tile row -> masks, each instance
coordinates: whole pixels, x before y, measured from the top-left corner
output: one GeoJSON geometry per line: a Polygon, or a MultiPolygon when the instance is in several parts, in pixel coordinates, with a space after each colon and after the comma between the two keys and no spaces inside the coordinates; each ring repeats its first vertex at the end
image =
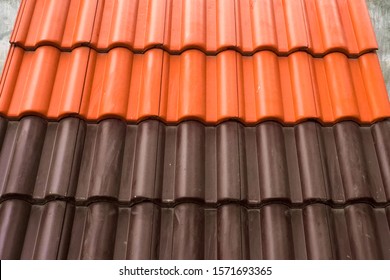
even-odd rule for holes
{"type": "Polygon", "coordinates": [[[125,47],[137,52],[156,47],[162,48],[172,53],[179,53],[187,49],[195,48],[209,54],[214,54],[226,49],[235,49],[244,54],[252,54],[259,50],[271,50],[279,54],[286,54],[298,50],[305,50],[314,55],[323,55],[328,52],[339,51],[354,56],[377,49],[377,43],[366,5],[364,0],[227,0],[223,1],[215,0],[130,0],[66,0],[60,1],[38,0],[23,0],[19,12],[10,42],[31,50],[43,45],[52,45],[66,51],[81,45],[87,45],[99,51],[105,51],[118,46],[125,47]]]}
{"type": "Polygon", "coordinates": [[[155,120],[148,120],[134,126],[112,118],[96,124],[88,124],[76,118],[66,118],[58,122],[49,122],[37,117],[26,117],[19,121],[0,120],[0,200],[17,196],[33,201],[43,202],[54,197],[60,197],[73,200],[80,205],[101,199],[119,201],[120,205],[144,201],[172,204],[184,201],[199,202],[215,205],[225,202],[234,201],[251,205],[259,205],[271,201],[282,201],[288,204],[298,204],[318,201],[339,205],[354,201],[363,201],[379,205],[390,203],[390,120],[383,121],[366,128],[349,121],[342,122],[330,127],[324,127],[314,122],[305,122],[292,127],[285,127],[275,122],[265,122],[254,127],[246,127],[236,122],[226,122],[214,127],[191,121],[184,122],[176,126],[168,126],[155,120]]]}
{"type": "Polygon", "coordinates": [[[63,201],[52,201],[42,205],[32,205],[20,200],[8,200],[0,203],[0,259],[7,259],[390,259],[390,208],[374,208],[366,204],[353,204],[339,209],[319,204],[312,204],[300,209],[293,209],[281,204],[270,204],[258,209],[250,209],[230,203],[213,209],[190,203],[179,204],[172,208],[165,208],[149,203],[142,203],[129,207],[120,207],[110,202],[99,202],[86,206],[75,206],[63,201]]]}
{"type": "Polygon", "coordinates": [[[210,124],[218,123],[224,120],[235,119],[247,124],[252,124],[267,120],[276,120],[283,123],[292,124],[308,119],[315,119],[323,123],[332,123],[345,119],[349,119],[364,123],[370,123],[390,116],[390,106],[377,55],[373,53],[364,54],[357,59],[350,59],[340,53],[331,53],[322,58],[314,58],[305,52],[296,52],[286,57],[279,57],[272,52],[266,51],[259,52],[251,56],[243,56],[232,50],[222,52],[215,56],[207,56],[199,50],[189,50],[179,55],[170,55],[165,51],[157,49],[150,50],[143,54],[135,54],[125,48],[116,48],[107,53],[98,53],[88,47],[81,47],[69,52],[61,52],[56,47],[45,46],[33,51],[25,51],[17,46],[11,48],[0,84],[0,114],[12,118],[33,114],[55,119],[76,114],[87,120],[98,120],[110,117],[116,117],[131,122],[137,122],[143,119],[154,117],[169,123],[175,123],[188,119],[195,119],[210,124]]]}

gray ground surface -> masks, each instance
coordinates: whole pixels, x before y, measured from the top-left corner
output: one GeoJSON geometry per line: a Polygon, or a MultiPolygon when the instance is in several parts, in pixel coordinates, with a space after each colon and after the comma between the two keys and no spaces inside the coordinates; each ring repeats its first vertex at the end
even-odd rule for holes
{"type": "Polygon", "coordinates": [[[381,65],[382,71],[384,75],[385,80],[388,94],[390,97],[390,0],[366,0],[367,4],[376,34],[377,39],[379,46],[378,53],[381,65]]]}
{"type": "Polygon", "coordinates": [[[9,47],[9,40],[13,27],[17,12],[20,4],[20,0],[0,0],[0,73],[2,72],[3,66],[5,62],[9,47]]]}
{"type": "MultiPolygon", "coordinates": [[[[390,0],[366,0],[374,27],[379,45],[379,49],[378,53],[388,92],[390,97],[390,0]]],[[[14,22],[20,2],[20,0],[0,0],[0,74],[2,71],[3,67],[9,47],[9,38],[12,31],[14,22]]],[[[55,0],[58,1],[62,0],[55,0]]]]}

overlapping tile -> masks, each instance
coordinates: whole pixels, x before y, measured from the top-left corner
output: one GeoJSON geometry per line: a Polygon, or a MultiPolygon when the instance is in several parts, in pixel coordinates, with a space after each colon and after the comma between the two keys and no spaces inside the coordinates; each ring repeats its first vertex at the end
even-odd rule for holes
{"type": "Polygon", "coordinates": [[[99,0],[66,0],[62,1],[32,0],[22,0],[12,35],[9,42],[19,44],[27,48],[35,47],[35,45],[52,45],[64,48],[75,47],[87,43],[91,40],[94,24],[94,20],[96,16],[96,11],[99,0]]]}
{"type": "Polygon", "coordinates": [[[12,199],[1,203],[0,208],[0,259],[64,259],[67,255],[69,242],[64,237],[70,234],[71,229],[74,216],[74,208],[63,201],[57,201],[49,202],[43,205],[32,205],[24,201],[12,199]]]}
{"type": "Polygon", "coordinates": [[[41,205],[31,205],[23,201],[15,200],[8,200],[0,203],[0,240],[5,242],[0,242],[0,258],[5,259],[174,259],[390,259],[390,251],[389,208],[374,208],[366,204],[354,204],[339,209],[319,204],[314,204],[292,209],[282,204],[270,204],[258,209],[250,209],[234,204],[227,204],[214,209],[191,203],[180,204],[172,208],[159,207],[151,203],[142,203],[129,207],[119,207],[113,203],[99,202],[86,206],[75,206],[62,201],[54,201],[41,205]]]}
{"type": "Polygon", "coordinates": [[[67,115],[78,114],[86,120],[98,120],[110,117],[115,117],[131,122],[137,122],[145,118],[156,117],[168,123],[175,123],[188,119],[195,119],[212,125],[229,119],[236,119],[249,125],[266,120],[276,120],[283,123],[292,124],[309,119],[315,119],[324,123],[333,123],[340,120],[348,119],[363,123],[370,123],[390,116],[390,105],[377,57],[374,53],[365,54],[356,59],[348,59],[345,55],[338,53],[329,54],[322,58],[315,58],[304,52],[296,52],[286,57],[279,57],[268,51],[259,52],[252,56],[243,56],[232,50],[222,52],[215,56],[207,56],[199,50],[189,50],[179,55],[170,55],[162,50],[156,49],[150,50],[143,54],[135,54],[125,48],[116,48],[107,53],[98,53],[85,47],[77,48],[71,52],[61,52],[53,47],[46,46],[30,52],[14,46],[11,50],[0,86],[0,114],[12,118],[19,118],[25,115],[34,114],[44,116],[50,119],[57,119],[67,115]]]}
{"type": "Polygon", "coordinates": [[[3,73],[0,85],[0,110],[5,115],[10,117],[22,114],[35,114],[51,117],[59,117],[66,114],[73,114],[78,112],[83,93],[85,74],[88,64],[90,49],[85,47],[78,48],[71,52],[62,52],[53,47],[43,47],[33,52],[25,52],[20,48],[11,47],[3,73]]]}
{"type": "Polygon", "coordinates": [[[27,117],[19,121],[1,121],[0,140],[2,144],[0,155],[0,193],[2,199],[15,196],[42,202],[55,197],[73,199],[82,204],[99,199],[112,199],[127,204],[145,200],[171,204],[183,201],[198,201],[216,205],[230,200],[255,205],[259,205],[269,201],[283,201],[287,203],[297,204],[319,201],[340,205],[352,201],[363,201],[379,204],[390,203],[390,177],[389,152],[390,121],[383,121],[368,127],[362,127],[352,122],[342,122],[330,127],[324,127],[314,122],[307,122],[291,127],[285,127],[275,122],[266,122],[253,127],[246,127],[236,122],[228,122],[208,127],[193,121],[184,122],[176,126],[167,126],[155,120],[145,121],[137,125],[126,125],[123,121],[111,119],[103,121],[98,124],[87,124],[77,118],[66,118],[58,122],[48,122],[37,117],[27,117]]]}
{"type": "Polygon", "coordinates": [[[11,39],[12,44],[0,84],[0,132],[0,259],[390,259],[390,119],[390,106],[375,50],[377,46],[364,0],[198,0],[67,0],[61,1],[23,0],[11,39]]]}
{"type": "Polygon", "coordinates": [[[252,54],[259,50],[271,50],[279,54],[286,54],[298,50],[306,50],[315,55],[322,55],[329,52],[338,51],[354,56],[377,49],[377,44],[366,6],[365,0],[331,0],[327,1],[317,0],[228,0],[224,1],[210,0],[193,1],[189,0],[139,0],[135,1],[115,0],[67,0],[63,1],[25,0],[21,6],[11,41],[30,50],[42,45],[53,45],[64,50],[68,50],[81,45],[88,45],[100,51],[106,51],[117,46],[127,47],[132,50],[141,52],[152,47],[160,47],[173,53],[179,53],[190,48],[195,48],[211,55],[226,49],[234,49],[246,54],[252,54]]]}

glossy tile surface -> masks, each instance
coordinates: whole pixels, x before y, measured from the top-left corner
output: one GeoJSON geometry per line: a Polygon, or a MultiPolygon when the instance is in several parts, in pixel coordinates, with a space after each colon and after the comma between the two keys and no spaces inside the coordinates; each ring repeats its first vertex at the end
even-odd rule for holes
{"type": "Polygon", "coordinates": [[[63,0],[22,0],[12,37],[10,50],[0,82],[0,259],[390,259],[390,106],[376,52],[377,45],[364,0],[63,0]]]}
{"type": "Polygon", "coordinates": [[[171,208],[162,207],[149,203],[142,203],[129,207],[121,207],[109,202],[99,202],[86,206],[74,206],[63,201],[54,201],[41,205],[31,205],[23,201],[15,200],[7,200],[0,204],[0,253],[1,259],[199,259],[390,259],[390,251],[389,208],[374,208],[367,204],[354,204],[338,209],[321,204],[312,204],[299,208],[290,208],[282,204],[270,204],[258,209],[250,209],[234,204],[227,204],[214,209],[190,203],[183,203],[171,208]]]}
{"type": "Polygon", "coordinates": [[[28,49],[34,49],[38,46],[52,45],[64,50],[68,50],[81,45],[88,45],[100,51],[106,51],[119,45],[140,52],[155,47],[162,48],[172,53],[178,53],[190,48],[194,48],[213,55],[225,49],[234,49],[242,53],[251,54],[259,50],[271,50],[279,54],[286,54],[298,50],[306,50],[312,54],[321,56],[325,53],[339,51],[354,56],[377,49],[377,45],[367,8],[364,0],[260,0],[228,0],[224,1],[210,0],[130,0],[69,0],[59,1],[37,0],[23,0],[10,42],[28,49]]]}
{"type": "Polygon", "coordinates": [[[65,114],[73,114],[78,112],[82,96],[85,79],[85,74],[88,64],[90,49],[85,47],[78,48],[71,52],[61,52],[57,49],[53,47],[42,47],[33,52],[25,52],[20,48],[11,47],[6,63],[0,83],[0,110],[6,115],[11,116],[14,114],[36,114],[46,116],[61,116],[65,114]]]}
{"type": "Polygon", "coordinates": [[[48,122],[37,117],[26,117],[19,122],[2,119],[0,130],[0,193],[2,199],[16,195],[34,201],[44,201],[51,198],[69,198],[82,204],[99,199],[113,199],[125,204],[143,201],[151,201],[171,204],[182,201],[203,202],[215,205],[228,201],[236,201],[256,206],[269,201],[281,201],[292,204],[320,201],[339,205],[353,201],[361,201],[383,204],[390,202],[390,174],[389,153],[390,121],[383,121],[368,127],[362,127],[352,122],[342,122],[330,127],[323,127],[314,122],[307,122],[291,127],[285,127],[275,122],[266,122],[254,127],[246,127],[236,122],[226,122],[214,127],[191,121],[174,126],[167,126],[155,120],[145,121],[137,125],[127,125],[121,121],[112,119],[103,121],[98,124],[87,124],[75,118],[66,118],[58,122],[48,122]]]}
{"type": "Polygon", "coordinates": [[[363,123],[370,123],[390,116],[390,105],[376,53],[365,54],[356,59],[351,59],[340,53],[331,53],[322,58],[314,58],[305,52],[296,52],[286,57],[278,57],[273,52],[261,51],[252,56],[243,56],[232,50],[222,52],[215,56],[207,56],[199,50],[188,50],[179,55],[170,55],[165,51],[157,49],[150,50],[143,54],[135,54],[125,48],[116,48],[106,53],[98,53],[86,47],[77,48],[71,52],[62,52],[53,47],[45,46],[33,51],[25,51],[18,47],[12,46],[0,85],[0,114],[12,118],[18,118],[30,114],[38,115],[53,119],[57,119],[67,115],[78,114],[86,120],[99,120],[111,117],[115,117],[131,122],[137,122],[146,118],[155,117],[168,123],[176,123],[183,120],[194,119],[209,124],[215,124],[228,119],[236,119],[249,125],[266,120],[276,120],[282,123],[292,124],[309,119],[315,119],[323,123],[333,123],[341,120],[348,119],[363,123]]]}

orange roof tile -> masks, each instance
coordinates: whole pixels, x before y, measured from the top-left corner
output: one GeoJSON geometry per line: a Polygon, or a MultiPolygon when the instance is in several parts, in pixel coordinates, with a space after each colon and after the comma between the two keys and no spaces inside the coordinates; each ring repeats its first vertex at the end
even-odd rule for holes
{"type": "Polygon", "coordinates": [[[197,119],[206,123],[216,123],[233,118],[249,124],[269,119],[291,124],[308,119],[316,119],[324,123],[331,123],[344,119],[351,119],[364,123],[368,123],[390,116],[390,106],[376,53],[367,53],[356,59],[348,58],[342,53],[331,53],[322,58],[314,58],[305,52],[296,52],[286,57],[279,57],[271,51],[261,51],[251,56],[243,56],[232,50],[224,51],[215,56],[208,56],[198,50],[188,50],[179,55],[171,55],[160,49],[152,49],[143,54],[136,54],[125,48],[115,48],[107,53],[99,53],[86,47],[77,48],[71,52],[62,52],[55,47],[45,46],[33,51],[25,51],[18,47],[12,47],[0,86],[0,114],[14,118],[33,113],[55,119],[71,114],[79,114],[87,120],[98,120],[113,116],[132,122],[151,117],[158,117],[169,123],[190,119],[197,119]]]}
{"type": "Polygon", "coordinates": [[[11,47],[3,74],[3,78],[0,84],[0,111],[9,116],[33,114],[37,114],[55,118],[64,115],[78,112],[83,92],[85,73],[88,61],[90,49],[86,47],[78,48],[71,52],[61,52],[57,49],[53,47],[42,47],[33,52],[26,52],[17,47],[11,47]]]}
{"type": "Polygon", "coordinates": [[[172,53],[179,53],[187,49],[196,48],[208,54],[214,54],[226,49],[235,49],[244,54],[252,54],[259,50],[271,50],[279,54],[286,54],[298,50],[305,50],[319,57],[336,50],[354,56],[377,49],[375,36],[364,0],[256,0],[228,0],[224,1],[210,0],[193,1],[189,0],[148,0],[130,1],[100,0],[66,0],[62,1],[24,0],[21,6],[12,37],[11,42],[28,49],[33,49],[42,45],[52,45],[68,50],[80,45],[88,45],[100,51],[106,51],[116,46],[122,46],[138,52],[154,47],[160,47],[172,53]]]}
{"type": "Polygon", "coordinates": [[[12,44],[0,82],[0,258],[88,258],[93,259],[132,258],[243,259],[390,258],[390,207],[390,106],[375,50],[377,46],[364,0],[23,0],[11,40],[12,44]],[[263,123],[250,127],[229,121],[215,125],[230,118],[248,124],[263,123]],[[372,125],[361,126],[345,119],[367,124],[384,118],[389,119],[372,125]],[[333,127],[323,127],[312,120],[286,128],[307,119],[314,119],[333,127]],[[155,120],[140,121],[147,118],[157,118],[174,125],[165,125],[155,120]],[[177,122],[194,118],[212,126],[205,126],[196,121],[177,122]],[[80,117],[92,122],[103,120],[97,124],[85,122],[80,117]],[[123,120],[140,123],[127,125],[123,120]]]}

